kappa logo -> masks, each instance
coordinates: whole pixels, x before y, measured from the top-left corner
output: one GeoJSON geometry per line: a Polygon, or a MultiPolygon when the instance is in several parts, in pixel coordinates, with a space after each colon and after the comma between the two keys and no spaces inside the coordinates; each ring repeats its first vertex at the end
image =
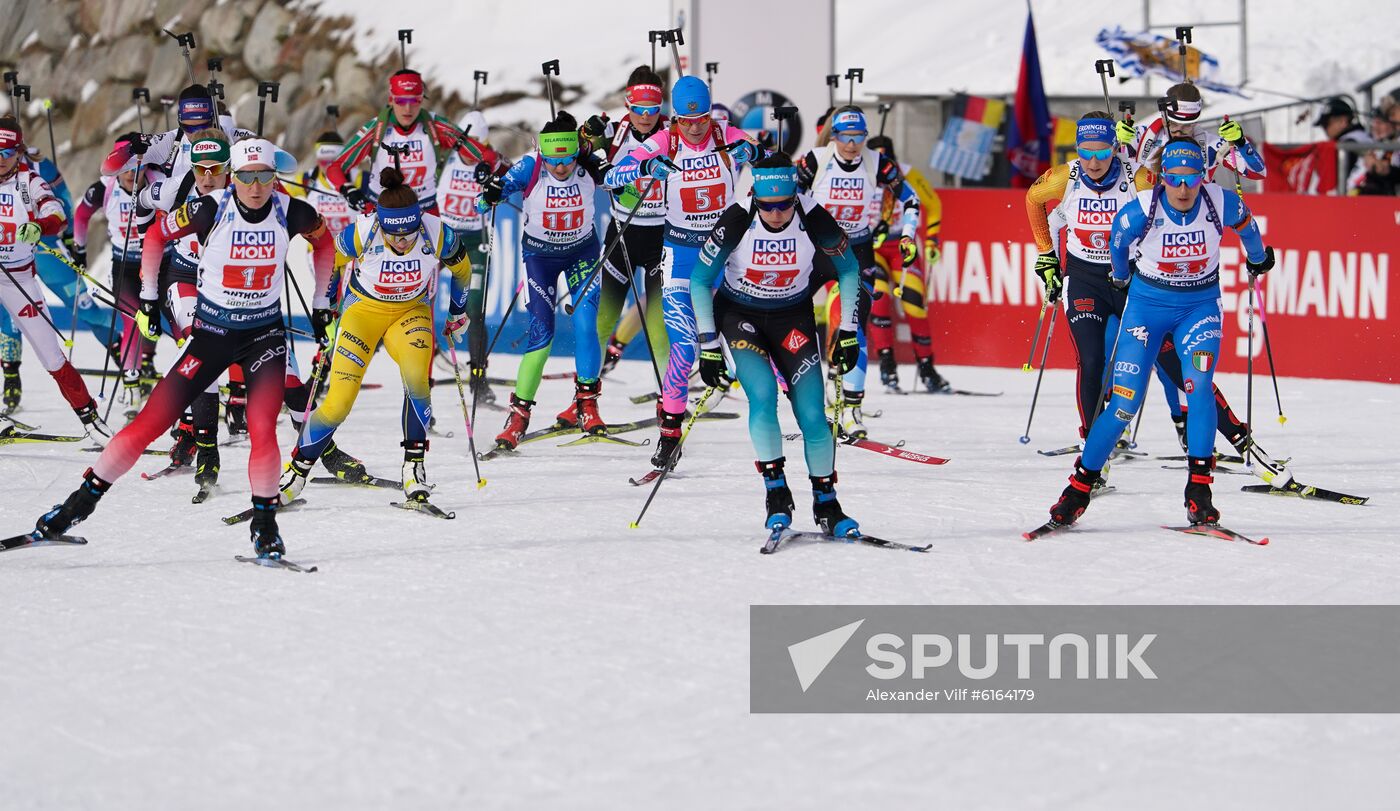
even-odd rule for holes
{"type": "Polygon", "coordinates": [[[176,369],[176,372],[187,379],[192,379],[203,362],[198,357],[189,356],[180,362],[176,369]]]}
{"type": "Polygon", "coordinates": [[[846,625],[793,644],[788,646],[787,650],[801,689],[805,693],[820,676],[865,621],[862,619],[846,625]]]}
{"type": "Polygon", "coordinates": [[[783,345],[790,353],[796,354],[811,341],[802,332],[795,328],[783,339],[783,345]]]}
{"type": "Polygon", "coordinates": [[[1137,340],[1141,342],[1144,346],[1148,346],[1149,333],[1148,329],[1144,326],[1139,325],[1128,328],[1127,333],[1137,340]]]}

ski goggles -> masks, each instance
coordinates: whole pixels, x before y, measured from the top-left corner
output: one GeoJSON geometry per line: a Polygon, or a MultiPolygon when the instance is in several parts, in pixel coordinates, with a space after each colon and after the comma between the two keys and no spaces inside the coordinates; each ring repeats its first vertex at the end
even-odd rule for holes
{"type": "Polygon", "coordinates": [[[847,144],[862,144],[867,140],[868,133],[862,132],[854,132],[852,133],[836,133],[834,137],[839,142],[847,144]]]}
{"type": "Polygon", "coordinates": [[[677,116],[676,121],[679,126],[692,127],[702,124],[708,125],[714,120],[708,111],[701,114],[689,116],[677,116]]]}
{"type": "Polygon", "coordinates": [[[237,170],[232,173],[235,180],[240,183],[246,185],[270,185],[276,180],[276,171],[269,169],[267,170],[237,170]]]}
{"type": "Polygon", "coordinates": [[[575,161],[577,157],[576,155],[568,155],[570,156],[554,157],[543,157],[544,162],[551,166],[565,166],[575,161]]]}
{"type": "Polygon", "coordinates": [[[204,175],[202,176],[217,177],[223,175],[227,169],[226,163],[196,163],[191,166],[197,176],[204,175]]]}
{"type": "Polygon", "coordinates": [[[778,212],[787,211],[795,205],[796,197],[790,197],[782,200],[768,201],[755,198],[754,203],[761,211],[770,212],[778,212]]]}
{"type": "Polygon", "coordinates": [[[1087,160],[1108,160],[1113,155],[1113,148],[1095,149],[1088,149],[1081,147],[1077,147],[1077,153],[1080,159],[1087,160]]]}
{"type": "Polygon", "coordinates": [[[1204,179],[1204,172],[1197,171],[1184,174],[1172,173],[1163,173],[1161,176],[1165,185],[1181,187],[1194,188],[1202,183],[1204,179]]]}
{"type": "Polygon", "coordinates": [[[20,151],[20,147],[13,147],[11,148],[0,148],[0,159],[7,160],[15,157],[20,151]]]}
{"type": "Polygon", "coordinates": [[[633,115],[644,116],[659,115],[661,110],[661,105],[629,105],[628,108],[633,115]]]}
{"type": "Polygon", "coordinates": [[[394,105],[403,106],[410,106],[422,103],[422,96],[392,96],[391,101],[394,105]]]}

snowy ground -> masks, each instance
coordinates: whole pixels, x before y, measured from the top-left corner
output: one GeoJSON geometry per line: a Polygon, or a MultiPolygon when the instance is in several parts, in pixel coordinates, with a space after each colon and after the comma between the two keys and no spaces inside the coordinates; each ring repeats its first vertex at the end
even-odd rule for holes
{"type": "MultiPolygon", "coordinates": [[[[428,464],[452,523],[388,508],[395,492],[310,485],[310,507],[280,520],[293,558],[322,567],[307,577],[234,563],[248,535],[217,520],[247,505],[244,450],[224,449],[222,493],[204,506],[189,505],[190,479],[122,480],[81,530],[90,546],[16,551],[0,556],[0,752],[0,807],[21,808],[367,808],[1226,807],[1375,807],[1391,804],[1399,722],[1374,716],[755,716],[748,713],[748,620],[750,604],[1394,603],[1399,595],[1393,529],[1400,521],[1400,436],[1392,428],[1400,394],[1392,385],[1282,380],[1289,424],[1268,420],[1268,400],[1258,402],[1261,443],[1312,483],[1371,496],[1372,506],[1354,507],[1238,494],[1244,476],[1220,476],[1217,491],[1228,525],[1274,539],[1266,549],[1174,535],[1155,527],[1180,520],[1183,474],[1148,460],[1118,464],[1111,475],[1120,491],[1094,504],[1078,532],[1031,545],[1020,541],[1062,487],[1071,463],[1032,452],[1074,441],[1070,373],[1048,373],[1030,447],[1018,444],[1034,379],[1014,369],[945,368],[959,387],[1007,392],[999,398],[870,395],[873,435],[955,460],[935,469],[841,448],[842,504],[874,534],[935,542],[929,556],[833,545],[797,547],[760,557],[762,493],[742,421],[700,423],[677,478],[666,483],[639,531],[627,528],[646,496],[626,480],[647,470],[647,449],[529,445],[524,457],[483,464],[490,485],[475,491],[453,388],[436,389],[436,407],[459,436],[434,441],[428,464]]],[[[0,445],[0,529],[18,533],[69,491],[93,456],[70,445],[0,445]]],[[[379,475],[398,475],[394,366],[380,356],[369,375],[386,387],[364,392],[340,438],[379,475]]],[[[58,434],[78,427],[34,362],[25,363],[26,420],[58,434]]],[[[605,387],[603,414],[612,421],[651,414],[623,397],[646,390],[651,373],[643,362],[625,362],[605,387]]],[[[1152,400],[1140,440],[1147,451],[1177,452],[1164,406],[1152,400]]],[[[538,425],[566,403],[567,385],[556,380],[541,389],[538,425]]],[[[1243,405],[1243,378],[1226,374],[1222,385],[1243,405]]],[[[495,434],[501,415],[482,411],[482,436],[495,434]]],[[[513,359],[500,359],[492,373],[512,375],[513,359]]]]}

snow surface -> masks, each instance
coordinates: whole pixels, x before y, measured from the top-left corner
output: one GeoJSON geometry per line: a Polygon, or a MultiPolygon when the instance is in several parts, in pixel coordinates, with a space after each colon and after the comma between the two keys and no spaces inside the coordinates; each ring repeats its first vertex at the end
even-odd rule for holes
{"type": "MultiPolygon", "coordinates": [[[[1094,503],[1077,532],[1027,545],[1017,533],[1039,523],[1068,475],[1071,457],[1043,458],[1032,451],[1075,441],[1071,373],[1047,372],[1030,446],[1018,444],[1035,378],[1012,369],[944,368],[959,387],[1007,392],[1000,398],[869,395],[873,435],[954,460],[944,467],[923,467],[843,446],[838,457],[842,503],[873,534],[935,543],[928,556],[841,545],[802,545],[760,557],[762,494],[743,420],[698,424],[675,479],[666,482],[639,530],[628,529],[647,494],[625,481],[646,471],[650,448],[525,446],[524,457],[483,463],[489,486],[475,491],[453,386],[434,391],[440,421],[459,435],[434,439],[427,470],[439,485],[434,501],[458,514],[452,523],[388,508],[397,491],[309,485],[309,506],[280,519],[292,558],[322,568],[303,576],[234,563],[247,549],[247,530],[217,520],[248,505],[244,447],[223,448],[222,490],[207,505],[189,505],[190,478],[142,481],[163,459],[146,456],[80,528],[90,545],[0,554],[0,720],[0,807],[27,808],[982,808],[1379,807],[1393,804],[1400,721],[1384,716],[1148,715],[755,716],[748,713],[748,617],[750,604],[1162,604],[1393,604],[1400,595],[1394,528],[1400,521],[1395,385],[1283,379],[1287,426],[1273,422],[1264,389],[1257,404],[1260,442],[1309,482],[1373,497],[1364,508],[1236,493],[1248,477],[1220,475],[1216,493],[1229,526],[1274,539],[1263,548],[1178,536],[1155,527],[1180,520],[1183,474],[1150,461],[1120,462],[1111,473],[1118,492],[1094,503]]],[[[70,445],[0,445],[0,528],[17,533],[70,491],[95,456],[70,445]]],[[[396,370],[382,355],[368,373],[385,388],[364,391],[337,439],[380,475],[396,477],[400,459],[396,370]]],[[[25,420],[57,434],[79,427],[34,361],[25,362],[25,420]]],[[[650,389],[648,364],[626,360],[604,386],[603,416],[614,421],[652,414],[624,397],[650,389]]],[[[1153,400],[1140,439],[1144,450],[1178,452],[1161,399],[1153,400]]],[[[544,424],[569,398],[567,382],[544,382],[535,423],[544,424]]],[[[503,415],[482,410],[479,445],[498,430],[503,415]]],[[[1243,377],[1227,373],[1221,385],[1242,407],[1243,377]]],[[[101,364],[94,343],[80,338],[80,361],[101,364]]],[[[514,360],[500,359],[491,373],[512,376],[514,360]]],[[[722,409],[746,411],[737,394],[722,409]]],[[[283,421],[283,452],[294,437],[283,421]]]]}

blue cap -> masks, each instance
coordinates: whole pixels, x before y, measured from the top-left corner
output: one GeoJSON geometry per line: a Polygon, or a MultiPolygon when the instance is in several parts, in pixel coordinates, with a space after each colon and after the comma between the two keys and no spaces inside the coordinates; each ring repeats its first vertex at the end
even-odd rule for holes
{"type": "Polygon", "coordinates": [[[415,232],[419,229],[421,214],[419,205],[416,201],[412,206],[397,208],[378,207],[375,212],[382,229],[388,234],[398,236],[404,236],[415,232]]]}
{"type": "Polygon", "coordinates": [[[1161,168],[1163,172],[1172,168],[1186,167],[1202,173],[1205,169],[1205,158],[1202,148],[1194,141],[1184,140],[1170,142],[1164,147],[1162,155],[1161,168]]]}
{"type": "Polygon", "coordinates": [[[708,114],[711,109],[711,99],[708,85],[702,80],[693,76],[685,76],[676,82],[671,93],[671,101],[674,114],[683,117],[698,116],[708,114]]]}
{"type": "Polygon", "coordinates": [[[1114,144],[1115,140],[1113,132],[1115,126],[1113,122],[1107,119],[1097,118],[1086,118],[1078,121],[1076,127],[1076,144],[1082,144],[1086,142],[1101,142],[1114,144]]]}
{"type": "Polygon", "coordinates": [[[797,188],[797,171],[795,167],[785,166],[785,167],[751,168],[753,195],[758,198],[772,198],[790,197],[796,194],[797,188]]]}
{"type": "Polygon", "coordinates": [[[862,112],[855,110],[845,110],[835,115],[832,119],[830,126],[832,132],[868,132],[868,126],[865,117],[862,112]]]}

